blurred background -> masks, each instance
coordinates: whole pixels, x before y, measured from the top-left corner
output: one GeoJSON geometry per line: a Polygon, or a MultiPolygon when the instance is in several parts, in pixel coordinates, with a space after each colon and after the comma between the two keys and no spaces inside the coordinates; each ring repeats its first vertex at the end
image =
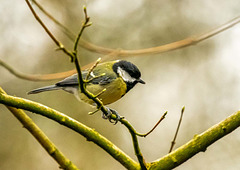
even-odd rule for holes
{"type": "MultiPolygon", "coordinates": [[[[144,133],[151,129],[166,110],[168,110],[168,115],[152,134],[145,138],[139,138],[140,147],[147,162],[153,161],[167,154],[176,129],[181,109],[184,104],[186,108],[175,148],[184,144],[196,134],[201,133],[239,109],[240,95],[240,25],[237,25],[224,32],[193,46],[161,54],[131,57],[125,58],[138,66],[142,73],[142,78],[146,81],[146,85],[138,85],[123,98],[110,106],[131,122],[137,131],[144,133]]],[[[214,0],[210,1],[204,0],[171,0],[167,1],[161,0],[156,1],[138,0],[127,1],[123,0],[88,0],[84,1],[68,0],[39,0],[43,7],[77,35],[83,18],[82,6],[86,5],[93,25],[85,30],[83,38],[92,43],[105,47],[120,49],[139,49],[162,45],[183,39],[190,36],[206,32],[238,16],[240,7],[240,0],[214,0]]],[[[60,72],[74,69],[74,65],[70,63],[69,58],[59,51],[55,51],[56,46],[33,17],[25,2],[17,0],[0,0],[0,59],[22,72],[30,74],[43,74],[60,72]]],[[[86,114],[93,109],[86,104],[78,102],[73,96],[62,91],[48,92],[37,95],[29,95],[25,94],[32,89],[51,84],[57,81],[39,82],[33,82],[17,78],[0,66],[0,85],[7,93],[32,100],[51,107],[68,115],[94,129],[114,143],[126,153],[136,160],[133,149],[130,135],[127,129],[119,123],[115,126],[102,119],[100,113],[90,116],[86,114]]],[[[32,169],[37,170],[48,169],[55,170],[59,169],[56,163],[8,110],[0,104],[0,170],[14,169],[19,170],[32,169]]],[[[67,157],[81,169],[97,169],[101,170],[112,169],[125,169],[104,151],[78,134],[44,117],[26,112],[67,157]]],[[[176,169],[182,170],[186,169],[233,170],[240,169],[240,141],[239,128],[232,133],[210,146],[206,152],[198,154],[176,169]]],[[[46,17],[35,7],[36,10],[52,32],[67,48],[72,49],[73,44],[54,23],[46,17]]],[[[105,55],[90,52],[80,47],[79,54],[81,65],[85,65],[105,55]]]]}

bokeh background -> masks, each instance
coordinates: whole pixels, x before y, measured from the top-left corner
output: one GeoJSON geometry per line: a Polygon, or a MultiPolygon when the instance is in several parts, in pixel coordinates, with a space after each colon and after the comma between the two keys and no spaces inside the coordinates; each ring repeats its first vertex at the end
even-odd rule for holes
{"type": "MultiPolygon", "coordinates": [[[[154,161],[167,153],[176,128],[182,105],[186,106],[184,117],[175,148],[180,146],[190,140],[195,134],[199,134],[239,109],[240,99],[240,24],[196,45],[167,53],[127,58],[138,66],[142,72],[142,78],[148,83],[144,85],[138,85],[123,98],[110,106],[126,117],[139,132],[147,132],[156,122],[167,109],[169,113],[166,118],[148,138],[139,138],[140,146],[147,162],[154,161]]],[[[127,1],[123,0],[90,0],[86,1],[68,0],[54,0],[50,1],[40,0],[38,1],[54,16],[76,34],[79,30],[83,17],[82,6],[86,5],[93,25],[85,30],[83,38],[88,41],[101,46],[118,49],[139,49],[161,45],[183,39],[190,36],[202,33],[214,28],[239,15],[240,0],[194,0],[171,0],[167,1],[161,0],[154,1],[140,0],[127,1]]],[[[74,65],[69,62],[69,58],[59,51],[55,51],[56,46],[33,17],[25,2],[17,0],[0,0],[0,59],[24,73],[33,74],[55,73],[74,69],[74,65]]],[[[62,112],[96,130],[107,138],[136,160],[133,149],[130,135],[127,129],[119,123],[115,126],[102,119],[100,112],[90,117],[87,113],[93,109],[84,103],[79,103],[73,96],[61,91],[51,92],[28,96],[27,92],[32,89],[53,83],[56,81],[42,82],[33,82],[17,78],[0,66],[0,85],[7,93],[39,102],[62,112]]],[[[23,170],[30,169],[39,170],[46,169],[57,170],[58,166],[55,162],[29,133],[22,126],[18,121],[4,106],[0,105],[0,170],[10,169],[23,170]]],[[[81,169],[125,169],[104,151],[78,134],[44,117],[26,112],[49,137],[65,155],[81,169]]],[[[198,154],[176,169],[182,170],[186,169],[233,170],[240,169],[240,137],[238,129],[209,147],[206,152],[198,154]]],[[[72,48],[73,44],[54,23],[44,16],[35,8],[45,22],[59,40],[68,48],[72,48]]],[[[84,65],[95,60],[103,55],[91,52],[80,48],[79,53],[81,64],[84,65]]]]}

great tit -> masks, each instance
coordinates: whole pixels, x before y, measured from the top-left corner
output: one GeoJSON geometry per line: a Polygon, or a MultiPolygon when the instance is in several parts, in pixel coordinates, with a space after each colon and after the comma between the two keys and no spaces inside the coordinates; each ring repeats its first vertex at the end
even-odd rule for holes
{"type": "MultiPolygon", "coordinates": [[[[98,97],[103,103],[105,105],[110,104],[118,100],[122,97],[138,83],[145,84],[145,83],[141,78],[141,74],[139,70],[135,65],[130,62],[123,60],[117,60],[115,61],[105,62],[97,65],[91,72],[88,78],[89,81],[87,82],[86,89],[90,92],[95,95],[101,93],[98,97]],[[105,89],[106,90],[102,93],[101,92],[105,89]]],[[[54,85],[43,87],[28,92],[28,94],[34,94],[46,91],[58,90],[61,89],[67,92],[74,94],[76,98],[92,105],[94,105],[93,101],[80,92],[79,87],[78,76],[79,75],[75,74],[68,77],[59,82],[54,85]]],[[[82,71],[83,80],[89,73],[89,69],[82,71]]],[[[118,117],[120,116],[114,110],[110,109],[110,111],[118,117]]]]}

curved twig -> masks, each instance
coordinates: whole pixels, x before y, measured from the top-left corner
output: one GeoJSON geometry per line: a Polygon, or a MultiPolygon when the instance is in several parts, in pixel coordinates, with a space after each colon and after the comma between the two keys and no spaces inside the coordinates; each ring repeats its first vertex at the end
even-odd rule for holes
{"type": "Polygon", "coordinates": [[[147,136],[154,131],[154,130],[161,122],[165,117],[167,115],[167,111],[166,111],[159,120],[150,131],[145,134],[141,134],[136,132],[136,135],[140,137],[146,137],[147,136]]]}
{"type": "MultiPolygon", "coordinates": [[[[194,35],[185,39],[168,44],[160,46],[143,49],[135,50],[123,50],[125,49],[119,50],[119,52],[115,55],[124,57],[129,56],[134,56],[139,55],[137,56],[143,55],[147,55],[166,52],[174,50],[192,45],[194,45],[202,41],[222,32],[232,27],[240,22],[240,16],[237,17],[227,22],[226,23],[211,30],[205,33],[200,34],[198,35],[194,35]]],[[[80,44],[81,46],[86,49],[93,52],[103,54],[105,55],[116,51],[116,49],[113,49],[99,46],[91,43],[81,39],[80,44]]],[[[68,37],[72,40],[75,36],[74,35],[71,31],[58,21],[43,8],[40,4],[35,1],[37,0],[33,0],[33,3],[48,17],[61,28],[68,37]]]]}
{"type": "MultiPolygon", "coordinates": [[[[192,36],[182,40],[171,43],[164,45],[144,49],[134,50],[119,50],[119,52],[115,55],[118,56],[124,57],[133,56],[141,56],[146,55],[157,54],[166,52],[171,51],[185,47],[193,45],[195,45],[200,42],[216,35],[232,27],[240,22],[240,16],[239,16],[235,18],[218,27],[207,32],[202,34],[192,36]]],[[[83,41],[79,44],[83,47],[89,50],[90,51],[103,54],[107,54],[116,51],[113,49],[101,47],[91,43],[84,41],[83,41]]]]}
{"type": "Polygon", "coordinates": [[[16,70],[12,67],[0,59],[0,65],[4,67],[6,69],[11,73],[17,77],[21,79],[23,79],[31,81],[47,81],[51,80],[58,79],[69,76],[77,72],[75,71],[77,70],[73,70],[59,73],[51,74],[46,74],[42,75],[38,74],[28,74],[22,73],[16,70]]]}

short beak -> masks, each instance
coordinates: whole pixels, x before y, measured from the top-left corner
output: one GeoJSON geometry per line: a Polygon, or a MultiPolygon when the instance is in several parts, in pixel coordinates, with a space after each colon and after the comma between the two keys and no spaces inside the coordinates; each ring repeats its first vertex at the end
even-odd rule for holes
{"type": "Polygon", "coordinates": [[[138,83],[145,84],[145,82],[141,79],[140,78],[136,81],[138,81],[138,83]]]}

